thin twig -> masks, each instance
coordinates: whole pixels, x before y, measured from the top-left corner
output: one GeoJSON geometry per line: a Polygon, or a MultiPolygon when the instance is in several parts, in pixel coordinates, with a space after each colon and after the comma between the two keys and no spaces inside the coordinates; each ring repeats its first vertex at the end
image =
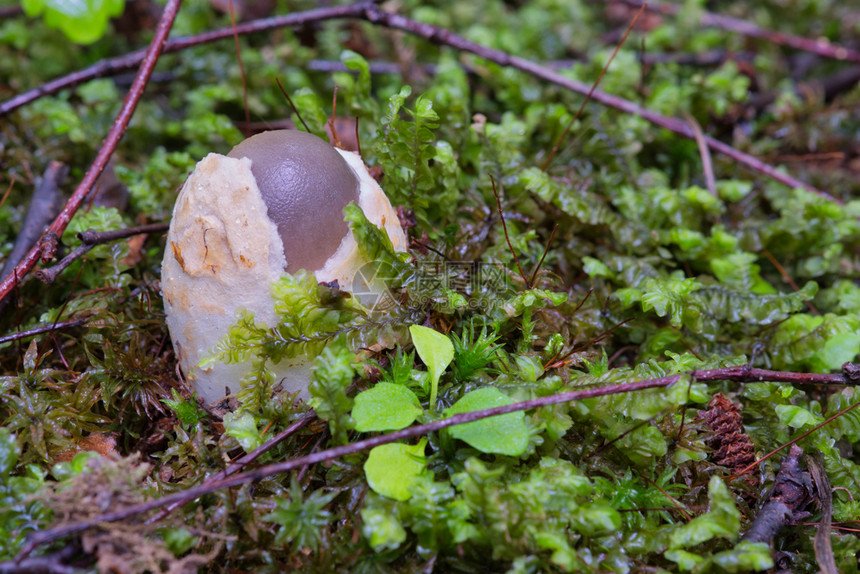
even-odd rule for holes
{"type": "Polygon", "coordinates": [[[53,283],[62,272],[72,263],[98,245],[142,234],[166,232],[170,224],[166,223],[156,223],[137,227],[106,231],[87,230],[76,234],[82,243],[55,265],[45,269],[38,270],[35,275],[39,280],[47,284],[53,283]]]}
{"type": "Polygon", "coordinates": [[[308,133],[312,133],[310,129],[303,119],[301,115],[295,105],[292,99],[283,87],[279,79],[276,76],[275,80],[277,85],[300,122],[308,133]]]}
{"type": "MultiPolygon", "coordinates": [[[[68,171],[68,167],[57,161],[51,161],[37,184],[32,196],[20,231],[17,235],[12,249],[8,256],[0,274],[0,278],[7,278],[13,275],[13,270],[25,256],[37,243],[40,237],[52,220],[58,213],[63,199],[60,187],[68,171]]],[[[5,306],[9,299],[0,299],[0,312],[5,306]]]]}
{"type": "Polygon", "coordinates": [[[48,228],[37,245],[33,247],[16,267],[13,273],[0,283],[0,300],[5,299],[23,277],[31,271],[41,257],[46,260],[52,259],[59,239],[82,203],[107,165],[113,152],[121,139],[143,93],[149,78],[158,60],[180,6],[182,0],[168,0],[142,64],[117,116],[114,121],[92,164],[58,216],[48,228]]]}
{"type": "Polygon", "coordinates": [[[524,273],[521,267],[515,250],[510,240],[502,207],[499,193],[496,186],[495,178],[491,175],[490,176],[493,192],[495,197],[499,214],[503,228],[505,238],[519,273],[527,288],[531,288],[529,280],[524,273]]]}
{"type": "MultiPolygon", "coordinates": [[[[785,444],[774,450],[735,473],[735,476],[740,476],[747,473],[758,465],[786,448],[790,447],[818,430],[819,429],[854,409],[860,406],[860,401],[849,406],[828,418],[811,429],[785,444]]],[[[756,371],[760,369],[751,369],[751,371],[756,371]]]]}
{"type": "Polygon", "coordinates": [[[21,560],[32,552],[36,547],[88,529],[96,525],[118,521],[176,503],[184,503],[215,491],[257,481],[309,465],[333,460],[382,445],[417,437],[446,428],[495,416],[558,404],[623,393],[668,387],[684,377],[695,374],[697,381],[704,382],[723,380],[742,382],[759,382],[764,381],[811,384],[827,384],[850,385],[859,381],[851,374],[860,371],[860,365],[845,364],[842,374],[822,374],[768,371],[761,369],[749,369],[745,366],[721,368],[578,390],[482,410],[458,414],[451,417],[385,434],[245,472],[217,481],[94,517],[88,520],[70,523],[29,534],[27,542],[19,553],[17,559],[21,560]]]}
{"type": "MultiPolygon", "coordinates": [[[[239,35],[236,30],[236,20],[234,10],[233,0],[228,0],[228,6],[230,19],[231,23],[238,66],[243,89],[243,102],[245,117],[245,122],[246,126],[250,125],[250,112],[248,102],[248,94],[245,70],[241,53],[241,46],[239,40],[239,35]]],[[[250,135],[246,129],[244,134],[246,138],[250,135]]]]}
{"type": "MultiPolygon", "coordinates": [[[[784,267],[779,262],[767,249],[763,249],[762,252],[771,263],[777,270],[783,279],[796,292],[801,290],[784,267]]],[[[809,301],[805,301],[806,305],[814,315],[821,315],[820,311],[809,301]]]]}
{"type": "Polygon", "coordinates": [[[16,182],[16,178],[13,174],[9,185],[2,198],[0,198],[0,209],[4,205],[10,194],[16,182]]]}
{"type": "Polygon", "coordinates": [[[706,143],[704,133],[696,119],[690,114],[685,112],[684,115],[688,123],[693,130],[702,163],[703,173],[705,179],[706,187],[713,197],[718,197],[718,193],[712,164],[710,152],[706,143]]]}
{"type": "Polygon", "coordinates": [[[30,558],[26,558],[17,562],[8,562],[0,563],[0,573],[5,574],[79,574],[82,570],[78,567],[65,564],[66,560],[71,560],[78,553],[78,549],[73,545],[69,545],[54,553],[30,558]]]}
{"type": "MultiPolygon", "coordinates": [[[[438,44],[449,46],[457,50],[470,53],[503,66],[510,66],[536,77],[581,94],[588,94],[591,90],[591,86],[566,77],[545,66],[471,41],[446,29],[419,22],[400,15],[386,12],[372,4],[362,16],[374,24],[404,31],[438,44]]],[[[708,147],[751,169],[793,188],[798,187],[840,204],[844,203],[839,199],[802,181],[784,173],[754,157],[709,136],[704,137],[708,147]]],[[[638,116],[653,124],[690,139],[695,137],[692,128],[682,119],[665,116],[647,109],[638,104],[595,89],[590,96],[592,100],[626,113],[638,116]]]]}
{"type": "MultiPolygon", "coordinates": [[[[201,483],[202,486],[224,479],[244,469],[258,458],[316,419],[315,413],[311,411],[303,416],[254,450],[237,459],[221,472],[208,478],[201,483]]],[[[180,502],[176,502],[162,509],[158,514],[147,520],[147,525],[163,519],[171,512],[183,504],[180,502]]]]}
{"type": "Polygon", "coordinates": [[[2,336],[0,336],[0,344],[11,342],[32,336],[55,331],[61,329],[71,328],[84,325],[88,322],[82,318],[77,320],[74,320],[56,323],[39,327],[2,336]]]}
{"type": "Polygon", "coordinates": [[[588,102],[590,101],[593,93],[597,88],[609,67],[626,41],[645,9],[645,4],[639,10],[629,25],[624,35],[618,43],[586,96],[580,106],[577,112],[567,125],[563,132],[555,142],[551,150],[541,168],[542,171],[546,171],[558,151],[561,142],[565,141],[572,127],[579,118],[588,102]]]}
{"type": "Polygon", "coordinates": [[[551,244],[558,229],[559,225],[555,224],[548,240],[546,244],[541,258],[535,268],[530,280],[529,285],[534,285],[538,273],[548,253],[551,244]]]}
{"type": "MultiPolygon", "coordinates": [[[[762,39],[773,43],[787,46],[828,58],[845,61],[860,62],[860,52],[844,46],[833,44],[826,40],[811,39],[800,36],[780,32],[760,27],[749,21],[703,11],[701,15],[701,25],[705,27],[716,27],[747,36],[762,39]]],[[[605,2],[620,3],[635,7],[640,7],[645,5],[647,10],[657,12],[666,15],[677,15],[682,6],[678,4],[663,3],[650,1],[646,4],[638,0],[602,0],[605,2]]]]}

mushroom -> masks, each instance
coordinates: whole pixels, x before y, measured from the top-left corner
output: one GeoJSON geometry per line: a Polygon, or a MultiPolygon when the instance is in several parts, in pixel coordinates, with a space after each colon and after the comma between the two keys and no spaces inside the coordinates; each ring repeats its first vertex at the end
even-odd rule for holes
{"type": "MultiPolygon", "coordinates": [[[[227,156],[211,153],[200,161],[179,192],[172,216],[162,267],[162,287],[167,324],[182,370],[200,398],[209,403],[223,398],[226,389],[235,394],[250,365],[217,363],[201,367],[200,362],[213,354],[214,347],[232,325],[240,307],[253,312],[257,322],[272,326],[278,323],[270,287],[285,272],[312,271],[319,282],[337,281],[341,289],[350,289],[363,278],[355,274],[366,263],[361,256],[355,239],[343,217],[343,207],[355,200],[370,221],[386,230],[396,251],[406,251],[406,239],[392,206],[358,154],[335,148],[310,133],[287,130],[260,133],[238,144],[227,156]]],[[[309,361],[298,359],[272,366],[284,390],[307,396],[309,361]]]]}

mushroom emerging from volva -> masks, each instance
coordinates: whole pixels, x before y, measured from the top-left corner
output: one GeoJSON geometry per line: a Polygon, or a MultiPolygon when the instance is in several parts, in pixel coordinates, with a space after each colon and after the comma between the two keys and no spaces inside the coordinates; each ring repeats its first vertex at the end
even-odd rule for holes
{"type": "MultiPolygon", "coordinates": [[[[289,130],[259,133],[236,146],[227,156],[212,153],[200,161],[181,189],[174,208],[162,266],[162,286],[167,323],[180,364],[191,386],[206,403],[223,398],[226,388],[235,393],[250,365],[217,363],[200,366],[235,321],[238,308],[252,311],[257,321],[273,327],[277,322],[270,286],[286,272],[294,273],[301,269],[314,273],[318,282],[337,281],[340,288],[351,288],[357,271],[365,265],[342,211],[351,200],[357,202],[369,221],[385,229],[397,251],[406,251],[406,240],[398,218],[382,190],[369,173],[359,155],[335,148],[312,134],[289,130]]],[[[275,374],[285,392],[305,391],[308,371],[275,364],[275,374]]]]}

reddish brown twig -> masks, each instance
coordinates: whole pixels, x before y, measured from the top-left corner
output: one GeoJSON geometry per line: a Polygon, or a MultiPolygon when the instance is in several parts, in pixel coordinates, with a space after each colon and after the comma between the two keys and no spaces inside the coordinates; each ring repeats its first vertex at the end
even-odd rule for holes
{"type": "Polygon", "coordinates": [[[718,193],[711,159],[710,152],[705,141],[705,135],[699,124],[693,116],[688,113],[684,113],[684,116],[690,126],[693,130],[702,163],[704,177],[707,189],[714,197],[718,197],[718,193]]]}
{"type": "MultiPolygon", "coordinates": [[[[811,429],[785,444],[767,454],[736,473],[736,476],[742,475],[749,471],[754,467],[783,450],[794,445],[798,442],[810,435],[819,429],[856,408],[860,405],[860,401],[847,407],[823,421],[811,429]]],[[[845,373],[846,381],[851,378],[845,373]]],[[[844,364],[843,369],[846,373],[848,372],[844,364]]]]}
{"type": "Polygon", "coordinates": [[[566,126],[563,132],[555,142],[551,150],[541,168],[542,171],[546,171],[556,154],[560,145],[567,137],[572,127],[579,118],[588,102],[590,101],[593,93],[597,88],[609,67],[626,41],[645,9],[645,4],[639,10],[629,25],[625,33],[616,46],[597,78],[592,85],[590,90],[584,99],[575,115],[566,126]]]}
{"type": "Polygon", "coordinates": [[[41,281],[48,284],[53,283],[60,274],[72,263],[98,245],[142,234],[166,232],[170,224],[166,223],[158,223],[135,227],[101,232],[90,229],[76,234],[82,243],[55,265],[51,267],[37,271],[35,275],[41,281]]]}
{"type": "MultiPolygon", "coordinates": [[[[218,481],[233,475],[244,469],[258,458],[285,440],[290,436],[306,426],[316,418],[315,413],[309,412],[290,425],[282,431],[249,453],[236,460],[221,472],[206,479],[200,486],[204,486],[218,481]]],[[[147,523],[154,523],[164,518],[172,511],[181,506],[182,502],[177,502],[168,505],[157,514],[148,520],[147,523]]]]}
{"type": "Polygon", "coordinates": [[[490,176],[493,192],[495,197],[499,214],[503,228],[504,235],[518,271],[525,284],[527,289],[531,288],[528,277],[524,273],[520,265],[516,252],[511,243],[508,232],[505,218],[503,212],[499,193],[496,186],[495,178],[491,175],[490,176]]]}
{"type": "Polygon", "coordinates": [[[21,560],[30,554],[36,547],[85,530],[99,524],[113,522],[174,504],[181,504],[215,491],[259,480],[306,466],[328,461],[390,443],[425,435],[449,427],[503,414],[533,409],[550,405],[649,389],[666,387],[693,373],[699,382],[723,380],[743,382],[756,382],[765,381],[816,384],[854,384],[858,382],[860,366],[845,364],[842,374],[825,374],[780,372],[757,369],[750,369],[745,366],[721,368],[579,390],[457,415],[436,421],[373,437],[352,443],[241,473],[213,482],[95,517],[85,521],[70,523],[29,534],[27,542],[19,553],[17,559],[21,560]]]}
{"type": "MultiPolygon", "coordinates": [[[[435,43],[445,45],[464,52],[468,52],[503,66],[510,66],[536,77],[581,94],[588,94],[592,86],[571,79],[535,62],[475,43],[446,29],[419,22],[400,15],[386,12],[375,5],[370,5],[362,16],[374,24],[404,31],[435,43]]],[[[709,136],[705,136],[704,140],[708,147],[753,170],[763,174],[790,187],[799,187],[842,205],[842,201],[827,193],[784,173],[754,157],[709,136]]],[[[590,97],[595,101],[623,112],[638,116],[653,124],[690,139],[696,138],[692,128],[682,119],[665,116],[647,109],[635,103],[595,89],[590,97]]]]}
{"type": "Polygon", "coordinates": [[[86,198],[98,178],[107,165],[113,152],[121,139],[142,95],[149,78],[160,55],[181,4],[181,0],[168,0],[152,41],[120,111],[113,123],[92,164],[58,216],[43,234],[41,239],[27,254],[15,268],[14,272],[0,283],[0,300],[5,299],[23,277],[31,271],[41,257],[47,261],[53,258],[57,243],[77,210],[86,198]]]}
{"type": "MultiPolygon", "coordinates": [[[[182,37],[170,40],[164,46],[163,53],[177,52],[195,46],[231,38],[235,35],[250,34],[275,29],[334,19],[356,17],[363,12],[367,5],[364,1],[351,5],[317,9],[237,24],[235,28],[231,26],[193,36],[182,37]]],[[[111,75],[134,68],[144,60],[146,53],[143,49],[119,57],[103,60],[85,69],[52,80],[34,89],[20,94],[0,104],[0,117],[41,97],[56,93],[63,89],[72,87],[93,79],[111,75]]]]}
{"type": "MultiPolygon", "coordinates": [[[[0,279],[14,274],[13,270],[38,241],[45,229],[57,214],[62,204],[63,196],[60,186],[68,171],[68,167],[58,161],[50,161],[42,177],[38,180],[20,230],[0,272],[0,279]]],[[[0,299],[0,312],[4,308],[9,299],[0,299]]],[[[11,184],[4,200],[12,188],[11,184]]]]}
{"type": "MultiPolygon", "coordinates": [[[[833,59],[860,63],[860,52],[837,44],[832,44],[827,41],[816,40],[763,28],[745,20],[707,12],[701,12],[701,25],[707,27],[716,27],[738,33],[747,36],[762,39],[775,44],[783,45],[833,59]]],[[[610,2],[626,4],[635,7],[645,6],[647,10],[657,12],[666,15],[676,15],[679,11],[682,5],[649,1],[647,4],[638,0],[607,0],[610,2]]]]}
{"type": "Polygon", "coordinates": [[[245,116],[245,129],[244,134],[246,138],[250,136],[248,127],[250,124],[250,112],[248,102],[248,94],[245,70],[241,53],[241,48],[239,40],[239,35],[236,28],[237,27],[234,9],[233,0],[228,0],[228,9],[232,28],[238,66],[243,89],[243,104],[245,116]]]}
{"type": "Polygon", "coordinates": [[[6,335],[0,337],[0,344],[2,344],[45,333],[52,332],[60,329],[71,328],[86,324],[87,320],[82,319],[54,323],[53,324],[13,333],[6,335]]]}
{"type": "Polygon", "coordinates": [[[548,239],[544,249],[543,253],[532,274],[529,283],[530,286],[534,286],[537,276],[544,261],[548,253],[551,244],[554,238],[559,226],[558,224],[555,224],[548,239]]]}

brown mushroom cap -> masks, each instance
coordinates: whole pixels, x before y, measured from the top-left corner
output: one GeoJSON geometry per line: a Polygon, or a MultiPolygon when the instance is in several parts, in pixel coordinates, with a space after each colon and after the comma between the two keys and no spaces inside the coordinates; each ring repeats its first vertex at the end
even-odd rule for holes
{"type": "Polygon", "coordinates": [[[293,273],[300,269],[315,270],[322,268],[326,261],[337,249],[349,229],[343,218],[343,209],[348,203],[359,199],[359,185],[355,174],[336,150],[328,143],[312,134],[291,130],[277,130],[260,133],[245,140],[233,148],[227,156],[235,158],[248,157],[252,162],[251,169],[267,208],[269,217],[276,225],[282,240],[287,266],[286,271],[293,273]]]}

